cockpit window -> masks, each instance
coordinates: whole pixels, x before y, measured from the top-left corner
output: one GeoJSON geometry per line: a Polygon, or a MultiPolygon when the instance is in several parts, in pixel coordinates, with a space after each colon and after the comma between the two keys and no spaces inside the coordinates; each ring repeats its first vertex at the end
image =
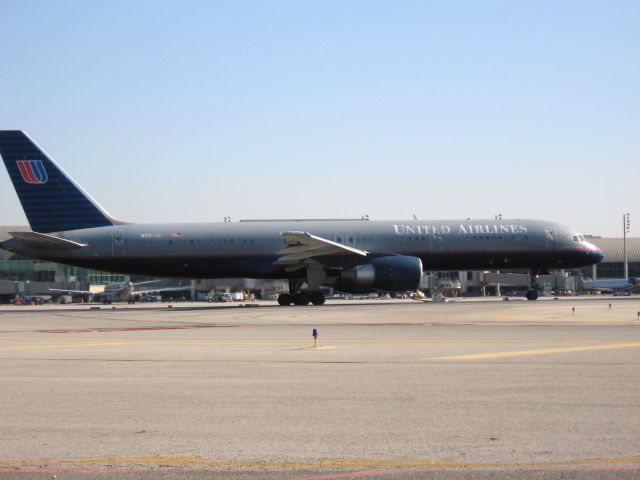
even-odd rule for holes
{"type": "Polygon", "coordinates": [[[586,242],[586,239],[581,235],[573,235],[572,237],[573,241],[580,243],[586,242]]]}

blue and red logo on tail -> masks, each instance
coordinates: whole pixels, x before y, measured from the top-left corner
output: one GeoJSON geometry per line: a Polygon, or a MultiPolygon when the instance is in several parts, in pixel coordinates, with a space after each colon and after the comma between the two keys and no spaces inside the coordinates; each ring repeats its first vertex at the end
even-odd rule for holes
{"type": "Polygon", "coordinates": [[[47,182],[48,176],[43,164],[42,160],[18,160],[16,163],[25,182],[31,184],[43,184],[47,182]]]}

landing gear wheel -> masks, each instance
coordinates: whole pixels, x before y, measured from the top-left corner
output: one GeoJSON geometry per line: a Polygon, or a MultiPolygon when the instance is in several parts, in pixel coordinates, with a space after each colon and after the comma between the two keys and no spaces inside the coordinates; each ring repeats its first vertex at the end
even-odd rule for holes
{"type": "Polygon", "coordinates": [[[323,305],[325,302],[325,297],[323,293],[319,292],[313,292],[311,295],[311,302],[315,305],[320,306],[318,305],[323,305]]]}
{"type": "Polygon", "coordinates": [[[287,306],[291,304],[293,300],[292,295],[288,293],[283,293],[278,296],[277,302],[278,300],[279,305],[283,306],[287,306]]]}
{"type": "Polygon", "coordinates": [[[535,290],[528,290],[526,294],[526,298],[531,301],[537,300],[539,295],[538,296],[538,292],[535,290]]]}
{"type": "Polygon", "coordinates": [[[299,292],[293,295],[293,303],[297,306],[303,306],[308,304],[311,300],[311,296],[306,292],[299,292]]]}

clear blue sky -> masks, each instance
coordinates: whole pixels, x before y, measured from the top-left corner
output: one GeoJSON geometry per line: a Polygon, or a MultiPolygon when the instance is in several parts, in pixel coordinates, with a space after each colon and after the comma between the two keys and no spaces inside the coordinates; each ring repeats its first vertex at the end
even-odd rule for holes
{"type": "MultiPolygon", "coordinates": [[[[620,236],[622,212],[632,213],[632,235],[640,231],[640,1],[415,1],[230,1],[226,2],[30,1],[0,0],[0,129],[24,129],[114,216],[131,221],[220,221],[227,215],[238,218],[358,217],[365,213],[374,219],[409,219],[414,212],[420,219],[510,217],[544,218],[570,224],[589,234],[620,236]]],[[[5,170],[0,171],[0,225],[27,223],[5,170]]]]}

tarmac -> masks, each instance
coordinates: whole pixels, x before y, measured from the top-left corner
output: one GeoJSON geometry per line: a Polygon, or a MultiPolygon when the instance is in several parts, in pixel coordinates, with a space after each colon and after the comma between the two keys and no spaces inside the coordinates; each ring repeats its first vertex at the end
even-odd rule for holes
{"type": "Polygon", "coordinates": [[[333,479],[602,478],[640,478],[640,297],[524,301],[464,300],[442,303],[406,300],[368,301],[330,301],[323,307],[279,307],[273,301],[254,304],[159,304],[100,306],[0,306],[0,479],[81,478],[333,479]],[[311,334],[314,327],[318,330],[317,346],[311,334]]]}

